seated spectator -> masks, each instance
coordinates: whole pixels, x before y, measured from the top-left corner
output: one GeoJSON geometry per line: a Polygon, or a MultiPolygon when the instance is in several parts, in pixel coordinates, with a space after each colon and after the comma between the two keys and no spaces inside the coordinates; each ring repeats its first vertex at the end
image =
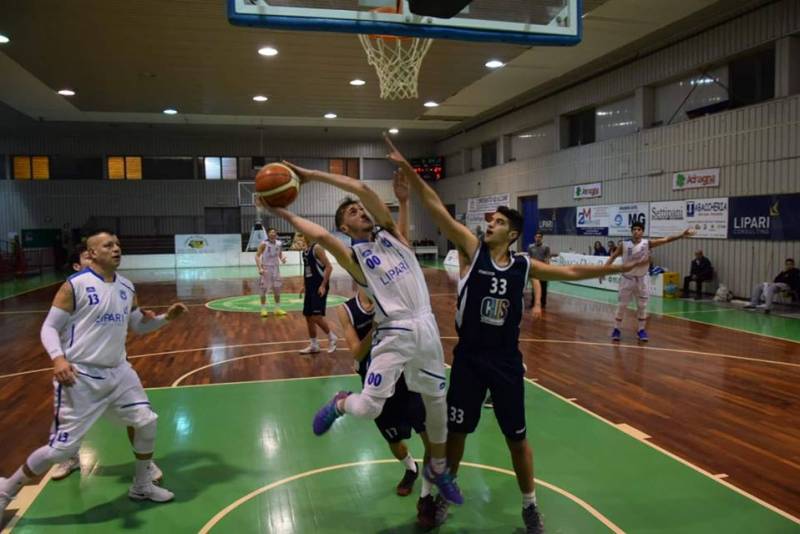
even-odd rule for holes
{"type": "Polygon", "coordinates": [[[595,256],[609,256],[608,252],[607,251],[603,246],[601,241],[596,241],[592,250],[591,254],[595,256]]]}
{"type": "Polygon", "coordinates": [[[617,244],[612,240],[608,240],[608,246],[607,251],[609,256],[613,255],[617,248],[617,244]]]}
{"type": "Polygon", "coordinates": [[[695,253],[695,258],[691,263],[690,272],[689,276],[684,277],[683,292],[683,297],[688,298],[690,292],[689,287],[690,282],[694,281],[696,286],[695,300],[700,300],[702,297],[702,282],[713,280],[713,268],[709,259],[704,256],[703,251],[698,249],[695,253]]]}
{"type": "Polygon", "coordinates": [[[795,297],[800,293],[800,271],[795,266],[794,260],[788,257],[785,261],[785,269],[778,274],[772,283],[767,282],[756,284],[751,295],[750,303],[744,307],[750,309],[758,308],[763,309],[766,314],[770,312],[775,294],[782,291],[789,291],[793,293],[795,297]],[[758,304],[762,296],[765,302],[762,306],[758,304]]]}

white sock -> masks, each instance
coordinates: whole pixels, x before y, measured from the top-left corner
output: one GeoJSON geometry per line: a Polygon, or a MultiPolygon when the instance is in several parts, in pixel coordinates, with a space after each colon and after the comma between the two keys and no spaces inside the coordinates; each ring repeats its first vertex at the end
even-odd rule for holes
{"type": "Polygon", "coordinates": [[[407,470],[410,470],[416,472],[417,470],[417,466],[415,460],[409,452],[406,457],[401,461],[405,466],[407,470]]]}
{"type": "Polygon", "coordinates": [[[14,496],[17,494],[23,485],[31,480],[25,475],[22,467],[20,467],[12,476],[7,479],[5,488],[3,488],[9,495],[14,496]]]}
{"type": "Polygon", "coordinates": [[[311,347],[318,348],[318,339],[315,337],[311,338],[310,339],[310,343],[311,347]]]}
{"type": "Polygon", "coordinates": [[[328,334],[328,338],[330,343],[336,343],[336,342],[338,339],[335,333],[331,330],[328,334]]]}
{"type": "Polygon", "coordinates": [[[446,458],[442,457],[443,458],[439,458],[431,457],[431,465],[433,472],[439,474],[444,472],[447,466],[446,462],[446,458]]]}
{"type": "Polygon", "coordinates": [[[537,503],[535,494],[535,490],[530,493],[522,493],[522,505],[523,509],[528,507],[532,505],[536,505],[537,503]]]}
{"type": "Polygon", "coordinates": [[[148,472],[148,468],[151,463],[151,459],[144,460],[136,459],[135,462],[135,472],[134,483],[137,485],[143,485],[151,482],[150,473],[148,472]]]}
{"type": "Polygon", "coordinates": [[[646,327],[646,319],[639,319],[638,322],[638,326],[639,330],[644,330],[646,327]]]}
{"type": "Polygon", "coordinates": [[[420,496],[424,498],[425,497],[431,494],[432,487],[432,483],[428,481],[425,477],[422,477],[422,485],[421,494],[420,496]]]}

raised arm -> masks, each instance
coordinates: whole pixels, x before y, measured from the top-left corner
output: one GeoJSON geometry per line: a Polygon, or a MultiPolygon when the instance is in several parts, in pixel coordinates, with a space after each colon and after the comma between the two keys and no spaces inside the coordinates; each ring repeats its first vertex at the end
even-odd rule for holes
{"type": "Polygon", "coordinates": [[[385,136],[385,140],[390,150],[388,157],[393,163],[397,164],[406,177],[411,188],[419,194],[423,205],[430,214],[436,224],[450,241],[456,245],[460,255],[467,264],[471,263],[480,243],[478,239],[470,231],[451,216],[435,191],[420,177],[409,163],[393,144],[389,138],[385,136]]]}
{"type": "Polygon", "coordinates": [[[649,263],[649,257],[637,262],[630,262],[623,264],[585,265],[574,265],[558,266],[541,262],[537,260],[531,260],[531,267],[529,276],[548,281],[568,281],[594,278],[604,276],[609,274],[627,272],[638,266],[649,263]]]}
{"type": "Polygon", "coordinates": [[[316,242],[334,256],[340,265],[348,271],[359,284],[366,285],[366,280],[360,267],[356,262],[352,255],[352,250],[336,237],[319,225],[310,221],[291,212],[284,208],[276,208],[268,207],[270,212],[282,218],[291,224],[299,231],[312,241],[316,242]]]}
{"type": "Polygon", "coordinates": [[[407,245],[409,245],[409,187],[407,178],[403,172],[398,170],[394,172],[393,183],[393,188],[399,204],[399,211],[397,225],[398,235],[405,240],[407,245]]]}
{"type": "Polygon", "coordinates": [[[651,239],[649,243],[649,248],[655,248],[662,245],[678,240],[685,237],[690,237],[695,235],[696,231],[692,229],[688,228],[681,233],[671,236],[661,238],[651,239]]]}
{"type": "Polygon", "coordinates": [[[344,336],[347,342],[354,359],[360,362],[369,352],[372,340],[372,331],[363,340],[359,340],[356,331],[344,304],[337,308],[338,318],[344,332],[344,336]]]}
{"type": "Polygon", "coordinates": [[[377,225],[396,234],[394,221],[389,210],[382,199],[371,189],[361,181],[346,176],[298,167],[288,161],[282,162],[293,169],[298,175],[303,183],[309,181],[315,181],[325,183],[356,195],[369,213],[373,216],[377,225]]]}

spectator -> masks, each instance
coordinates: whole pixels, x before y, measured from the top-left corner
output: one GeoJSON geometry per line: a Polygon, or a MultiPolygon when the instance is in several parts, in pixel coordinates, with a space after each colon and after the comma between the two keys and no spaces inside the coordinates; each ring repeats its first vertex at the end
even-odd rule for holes
{"type": "Polygon", "coordinates": [[[603,246],[602,242],[600,241],[595,241],[591,254],[595,256],[609,256],[608,252],[607,251],[603,246]]]}
{"type": "Polygon", "coordinates": [[[613,255],[617,248],[617,244],[612,240],[609,240],[608,243],[608,249],[607,247],[608,256],[613,255]]]}
{"type": "Polygon", "coordinates": [[[749,304],[744,307],[750,309],[758,308],[763,310],[767,313],[771,312],[772,302],[775,294],[781,291],[791,291],[796,297],[800,291],[800,271],[795,266],[794,259],[788,257],[785,261],[785,269],[778,274],[772,283],[766,282],[757,284],[753,290],[749,304]],[[764,302],[763,306],[758,304],[763,294],[764,302]]]}
{"type": "MultiPolygon", "coordinates": [[[[538,230],[535,235],[535,242],[530,245],[528,249],[528,254],[531,259],[540,261],[548,264],[552,255],[549,247],[543,244],[543,234],[538,230]]],[[[546,307],[547,291],[547,281],[540,281],[541,287],[541,296],[540,303],[543,310],[546,307]]],[[[535,302],[535,295],[532,295],[531,303],[529,307],[533,309],[535,302]]]]}
{"type": "Polygon", "coordinates": [[[695,300],[700,300],[702,297],[702,282],[713,280],[713,268],[709,259],[704,256],[703,251],[698,249],[695,253],[695,258],[691,263],[690,272],[689,276],[684,277],[683,292],[683,297],[688,299],[689,293],[689,286],[690,282],[694,281],[696,285],[696,291],[695,300]]]}

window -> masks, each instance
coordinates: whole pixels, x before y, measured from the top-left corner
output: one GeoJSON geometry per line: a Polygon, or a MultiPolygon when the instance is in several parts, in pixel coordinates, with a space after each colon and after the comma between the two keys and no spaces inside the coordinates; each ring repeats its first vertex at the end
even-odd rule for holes
{"type": "Polygon", "coordinates": [[[521,131],[512,135],[511,144],[511,160],[520,160],[534,158],[554,151],[554,127],[553,122],[531,129],[521,131]]]}
{"type": "Polygon", "coordinates": [[[50,178],[50,165],[48,156],[13,156],[13,179],[22,180],[34,179],[39,180],[46,180],[50,178]]]}
{"type": "Polygon", "coordinates": [[[595,140],[595,108],[592,108],[567,116],[569,137],[568,140],[568,147],[578,146],[593,143],[595,140]]]}
{"type": "Polygon", "coordinates": [[[481,168],[484,169],[496,166],[497,164],[497,156],[498,140],[492,140],[481,145],[481,168]]]}
{"type": "Polygon", "coordinates": [[[657,87],[654,92],[655,106],[655,121],[654,126],[673,124],[704,115],[721,111],[729,107],[728,82],[728,69],[726,65],[699,74],[695,74],[667,84],[657,87]]]}
{"type": "Polygon", "coordinates": [[[359,164],[359,158],[334,158],[329,160],[329,172],[342,175],[348,176],[355,179],[360,179],[359,164]]]}
{"type": "Polygon", "coordinates": [[[133,180],[142,180],[142,158],[138,156],[111,156],[107,158],[107,166],[108,178],[111,180],[120,180],[124,179],[133,180]]]}
{"type": "Polygon", "coordinates": [[[103,157],[83,158],[60,156],[52,156],[50,159],[50,167],[51,179],[58,180],[101,180],[103,177],[103,157]]]}
{"type": "Polygon", "coordinates": [[[233,157],[214,157],[206,157],[198,158],[201,164],[202,176],[207,180],[218,180],[220,179],[233,180],[237,179],[237,158],[233,157]]]}
{"type": "Polygon", "coordinates": [[[195,173],[194,158],[188,157],[163,157],[161,158],[142,158],[142,177],[147,180],[190,180],[195,178],[195,173]]]}
{"type": "Polygon", "coordinates": [[[769,48],[730,62],[730,87],[732,107],[740,107],[754,104],[774,98],[775,70],[775,48],[769,48]]]}
{"type": "Polygon", "coordinates": [[[635,113],[635,102],[633,97],[629,97],[603,106],[597,107],[595,112],[596,136],[596,141],[601,141],[634,133],[638,130],[639,126],[636,120],[635,113]]]}

